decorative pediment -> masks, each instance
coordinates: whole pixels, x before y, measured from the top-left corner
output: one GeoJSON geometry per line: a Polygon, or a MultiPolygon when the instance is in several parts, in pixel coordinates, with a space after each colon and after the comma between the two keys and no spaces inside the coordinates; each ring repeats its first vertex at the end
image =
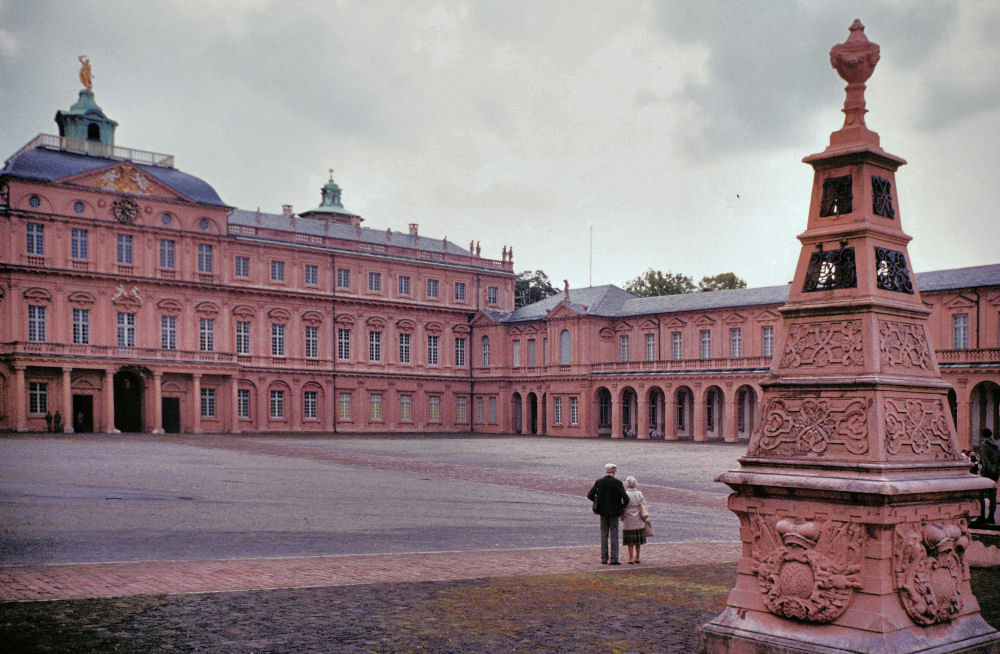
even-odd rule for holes
{"type": "Polygon", "coordinates": [[[976,302],[972,299],[963,295],[958,295],[953,298],[944,304],[944,306],[950,309],[965,308],[970,308],[975,306],[976,302]]]}
{"type": "Polygon", "coordinates": [[[623,333],[632,331],[633,325],[626,321],[622,320],[615,323],[614,330],[618,333],[623,333]]]}
{"type": "Polygon", "coordinates": [[[687,322],[676,317],[672,317],[665,323],[665,327],[673,329],[680,329],[686,326],[687,322]]]}
{"type": "Polygon", "coordinates": [[[67,295],[67,301],[72,304],[87,305],[94,304],[97,299],[95,295],[89,292],[81,291],[73,291],[67,295]]]}
{"type": "Polygon", "coordinates": [[[487,326],[496,324],[497,321],[488,313],[480,310],[469,323],[473,326],[487,326]]]}
{"type": "Polygon", "coordinates": [[[546,320],[550,320],[564,318],[574,318],[580,314],[567,304],[565,302],[561,302],[546,315],[546,320]]]}
{"type": "Polygon", "coordinates": [[[464,324],[457,324],[452,327],[453,333],[458,334],[468,334],[472,332],[469,326],[464,324]]]}
{"type": "Polygon", "coordinates": [[[990,304],[995,306],[1000,305],[1000,293],[999,293],[987,298],[989,299],[985,300],[990,304]]]}
{"type": "Polygon", "coordinates": [[[113,304],[126,306],[141,307],[144,302],[137,287],[133,286],[127,289],[123,284],[116,287],[111,299],[113,304]]]}
{"type": "Polygon", "coordinates": [[[302,316],[302,321],[306,324],[312,326],[317,326],[323,323],[324,317],[320,312],[310,310],[303,313],[302,316]]]}
{"type": "Polygon", "coordinates": [[[385,319],[377,316],[372,316],[374,317],[369,317],[366,321],[366,325],[372,328],[380,329],[384,329],[387,323],[385,319]]]}
{"type": "Polygon", "coordinates": [[[182,303],[175,299],[166,298],[157,302],[156,306],[162,311],[170,313],[178,313],[182,311],[183,307],[182,303]]]}
{"type": "Polygon", "coordinates": [[[639,323],[639,328],[644,331],[652,331],[656,330],[659,326],[657,321],[651,318],[646,318],[639,323]]]}
{"type": "Polygon", "coordinates": [[[183,385],[175,381],[164,381],[161,388],[161,394],[172,393],[181,393],[186,390],[183,385]]]}
{"type": "Polygon", "coordinates": [[[414,331],[416,327],[416,323],[412,320],[407,318],[403,318],[396,321],[395,326],[398,331],[405,333],[410,333],[414,331]]]}
{"type": "Polygon", "coordinates": [[[717,322],[716,319],[708,315],[703,315],[696,320],[694,324],[698,326],[712,326],[717,322]]]}
{"type": "Polygon", "coordinates": [[[516,336],[521,334],[525,331],[519,326],[515,325],[508,329],[507,331],[509,335],[516,336]]]}
{"type": "Polygon", "coordinates": [[[220,307],[215,303],[207,301],[203,301],[195,306],[195,311],[200,314],[214,315],[219,313],[220,307]]]}
{"type": "Polygon", "coordinates": [[[599,337],[603,339],[609,339],[613,338],[616,334],[615,330],[607,326],[600,329],[598,333],[599,337]]]}
{"type": "Polygon", "coordinates": [[[71,390],[98,390],[99,384],[94,381],[89,373],[78,373],[71,376],[71,390]]]}
{"type": "Polygon", "coordinates": [[[723,318],[723,322],[727,324],[742,324],[746,322],[746,317],[737,312],[731,312],[723,318]]]}
{"type": "Polygon", "coordinates": [[[780,319],[780,315],[774,311],[770,310],[763,310],[758,313],[754,316],[754,320],[758,322],[772,322],[780,319]]]}
{"type": "Polygon", "coordinates": [[[290,311],[282,308],[273,308],[267,312],[268,317],[274,320],[285,321],[289,321],[291,317],[290,311]]]}
{"type": "Polygon", "coordinates": [[[52,298],[51,292],[46,289],[39,287],[34,287],[27,289],[23,292],[23,296],[26,300],[38,302],[49,302],[52,298]]]}
{"type": "Polygon", "coordinates": [[[175,199],[187,199],[180,195],[174,190],[145,173],[130,162],[122,162],[101,169],[62,179],[59,182],[95,188],[105,191],[127,194],[175,199]]]}
{"type": "Polygon", "coordinates": [[[523,332],[527,335],[536,335],[540,332],[536,324],[529,324],[524,328],[523,332]]]}
{"type": "Polygon", "coordinates": [[[254,318],[257,312],[247,304],[234,306],[232,310],[233,315],[246,320],[254,318]]]}
{"type": "Polygon", "coordinates": [[[356,318],[353,314],[345,313],[335,314],[334,320],[336,324],[340,327],[344,328],[348,328],[353,327],[356,323],[356,318]]]}
{"type": "Polygon", "coordinates": [[[426,332],[437,334],[443,331],[443,326],[440,322],[432,321],[425,324],[424,328],[426,332]]]}

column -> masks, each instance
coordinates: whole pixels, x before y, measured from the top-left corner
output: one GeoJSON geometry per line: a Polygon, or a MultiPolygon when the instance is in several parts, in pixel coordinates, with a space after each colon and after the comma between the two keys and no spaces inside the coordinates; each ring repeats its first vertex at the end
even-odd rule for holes
{"type": "Polygon", "coordinates": [[[237,434],[241,433],[241,425],[239,417],[238,386],[238,380],[234,375],[231,379],[231,395],[230,410],[232,418],[232,426],[231,431],[233,434],[237,434]]]}
{"type": "Polygon", "coordinates": [[[62,367],[62,406],[61,411],[63,422],[63,433],[74,433],[72,404],[71,375],[72,368],[66,367],[62,367]]]}
{"type": "Polygon", "coordinates": [[[152,399],[152,409],[151,413],[152,419],[152,434],[163,434],[162,415],[162,379],[163,373],[159,371],[153,371],[152,399]]]}
{"type": "Polygon", "coordinates": [[[121,433],[115,428],[114,421],[114,406],[114,381],[113,383],[114,372],[112,369],[105,370],[104,389],[104,433],[114,434],[121,433]]]}
{"type": "Polygon", "coordinates": [[[227,407],[220,396],[218,404],[219,410],[224,411],[223,420],[223,431],[226,433],[236,433],[236,413],[235,409],[236,403],[236,384],[235,377],[227,375],[224,379],[224,395],[230,399],[227,407]]]}
{"type": "Polygon", "coordinates": [[[676,413],[676,392],[669,388],[664,390],[663,423],[663,432],[665,440],[674,441],[678,439],[676,413]]]}
{"type": "Polygon", "coordinates": [[[193,381],[193,399],[194,409],[193,407],[192,433],[197,434],[201,433],[201,425],[200,421],[201,417],[201,407],[200,403],[201,391],[200,381],[201,377],[201,373],[195,373],[192,375],[193,381]]]}
{"type": "Polygon", "coordinates": [[[735,392],[733,396],[728,399],[728,401],[724,401],[724,422],[723,426],[724,430],[722,435],[725,442],[735,442],[737,439],[737,425],[736,423],[737,405],[740,400],[739,392],[735,392]]]}
{"type": "Polygon", "coordinates": [[[617,387],[608,390],[611,392],[610,413],[610,425],[611,429],[610,438],[622,438],[622,426],[619,424],[621,411],[620,406],[621,399],[620,399],[617,387]]]}
{"type": "Polygon", "coordinates": [[[649,411],[648,390],[637,391],[636,413],[637,413],[635,421],[636,435],[638,439],[649,439],[649,411]]]}
{"type": "Polygon", "coordinates": [[[705,421],[705,399],[701,393],[700,388],[692,392],[692,405],[690,429],[691,436],[694,441],[703,441],[707,440],[705,421]]]}
{"type": "Polygon", "coordinates": [[[14,366],[15,376],[13,387],[13,399],[12,416],[16,432],[27,432],[27,410],[26,391],[25,366],[14,366]]]}

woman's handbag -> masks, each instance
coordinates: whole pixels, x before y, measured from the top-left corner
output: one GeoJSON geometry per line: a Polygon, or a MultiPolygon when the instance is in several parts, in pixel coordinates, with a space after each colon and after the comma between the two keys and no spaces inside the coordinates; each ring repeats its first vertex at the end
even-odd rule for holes
{"type": "Polygon", "coordinates": [[[639,516],[644,522],[648,522],[649,514],[644,502],[643,504],[640,504],[639,512],[639,516]]]}
{"type": "Polygon", "coordinates": [[[645,537],[650,537],[654,536],[653,528],[650,522],[646,519],[643,532],[645,537]]]}

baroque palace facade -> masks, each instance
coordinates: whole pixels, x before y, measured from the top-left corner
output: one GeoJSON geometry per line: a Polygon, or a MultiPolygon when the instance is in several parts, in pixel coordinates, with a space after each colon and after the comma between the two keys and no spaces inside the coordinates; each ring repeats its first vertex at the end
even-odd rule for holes
{"type": "MultiPolygon", "coordinates": [[[[362,218],[345,209],[333,178],[323,187],[320,206],[307,212],[271,214],[228,207],[205,181],[175,169],[172,156],[114,146],[115,126],[97,105],[87,77],[76,104],[56,114],[59,136],[41,134],[8,159],[0,173],[0,388],[0,430],[87,432],[477,432],[734,441],[748,438],[773,356],[806,363],[859,356],[861,338],[847,327],[785,339],[778,314],[790,289],[788,285],[640,299],[614,286],[568,289],[541,302],[514,309],[513,252],[504,247],[499,260],[482,257],[479,248],[421,236],[415,223],[405,233],[361,227],[362,218]]],[[[964,448],[975,444],[981,427],[997,428],[1000,393],[1000,264],[916,274],[942,376],[950,385],[953,414],[964,448]]],[[[935,364],[905,333],[882,340],[897,345],[879,355],[921,367],[935,364]]]]}

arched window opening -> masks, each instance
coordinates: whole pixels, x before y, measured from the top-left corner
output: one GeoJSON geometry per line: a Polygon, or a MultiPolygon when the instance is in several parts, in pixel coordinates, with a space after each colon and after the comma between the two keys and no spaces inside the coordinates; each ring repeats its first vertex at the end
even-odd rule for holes
{"type": "Polygon", "coordinates": [[[481,340],[482,354],[482,364],[485,368],[490,366],[490,345],[488,336],[483,336],[481,340]]]}
{"type": "Polygon", "coordinates": [[[93,141],[100,142],[101,138],[99,125],[91,123],[93,124],[88,125],[88,132],[87,137],[88,141],[93,141]]]}
{"type": "Polygon", "coordinates": [[[571,337],[569,331],[564,329],[560,335],[560,364],[567,365],[565,364],[570,364],[571,337]]]}

